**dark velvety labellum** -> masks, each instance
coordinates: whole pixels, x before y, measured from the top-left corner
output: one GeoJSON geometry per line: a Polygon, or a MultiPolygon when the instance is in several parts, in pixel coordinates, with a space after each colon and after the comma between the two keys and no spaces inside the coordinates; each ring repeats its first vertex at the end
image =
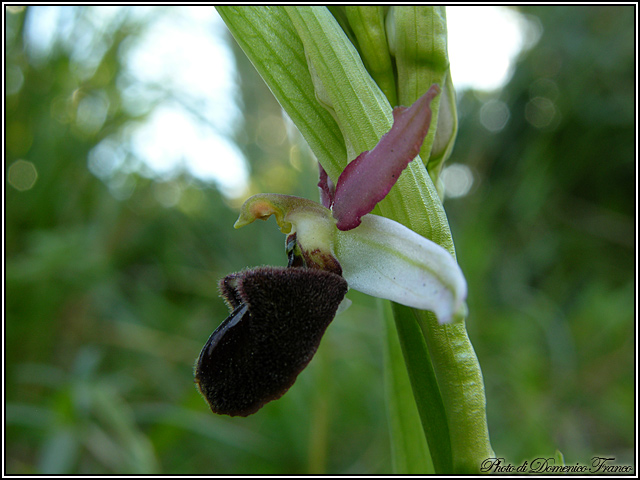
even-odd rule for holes
{"type": "Polygon", "coordinates": [[[219,288],[222,296],[231,310],[235,310],[240,304],[241,306],[242,301],[237,291],[237,284],[239,280],[240,273],[234,273],[229,275],[222,279],[219,283],[219,288]]]}
{"type": "Polygon", "coordinates": [[[347,291],[347,282],[338,275],[317,269],[261,267],[233,274],[221,281],[221,291],[231,306],[240,301],[231,314],[215,331],[204,346],[197,363],[195,373],[197,386],[215,413],[246,416],[256,412],[266,403],[282,396],[293,384],[298,375],[307,365],[317,350],[323,334],[335,315],[338,307],[347,291]]]}

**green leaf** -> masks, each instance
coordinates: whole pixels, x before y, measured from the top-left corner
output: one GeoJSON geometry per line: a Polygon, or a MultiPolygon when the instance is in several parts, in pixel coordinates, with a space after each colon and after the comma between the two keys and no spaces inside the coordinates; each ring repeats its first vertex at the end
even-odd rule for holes
{"type": "Polygon", "coordinates": [[[385,382],[385,394],[390,430],[392,458],[394,473],[401,474],[431,474],[436,473],[417,408],[399,340],[389,302],[385,301],[379,301],[383,311],[386,332],[384,347],[385,382]]]}
{"type": "MultiPolygon", "coordinates": [[[[416,404],[434,465],[437,472],[452,472],[452,455],[448,423],[445,409],[424,337],[416,320],[413,309],[392,302],[392,308],[398,340],[401,347],[416,404]]],[[[394,342],[391,337],[388,342],[394,342]]]]}
{"type": "Polygon", "coordinates": [[[373,80],[363,64],[359,54],[331,13],[324,7],[288,7],[287,11],[304,46],[316,90],[316,95],[324,99],[325,104],[333,113],[346,143],[350,161],[363,151],[372,149],[383,134],[390,130],[393,122],[391,107],[383,94],[373,80]]]}
{"type": "Polygon", "coordinates": [[[314,94],[314,87],[307,63],[304,48],[285,10],[290,7],[271,6],[267,7],[245,6],[241,7],[225,6],[217,6],[217,10],[238,43],[269,87],[280,104],[295,124],[326,171],[332,179],[336,180],[347,162],[347,157],[344,140],[337,124],[328,111],[319,103],[314,94]]]}

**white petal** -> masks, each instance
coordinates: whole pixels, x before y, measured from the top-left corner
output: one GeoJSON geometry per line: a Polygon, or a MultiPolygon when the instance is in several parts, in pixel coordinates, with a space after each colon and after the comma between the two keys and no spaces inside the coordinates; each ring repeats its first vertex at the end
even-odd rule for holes
{"type": "Polygon", "coordinates": [[[415,308],[433,311],[441,323],[446,323],[466,310],[467,285],[461,270],[451,254],[441,246],[423,237],[397,222],[384,217],[369,214],[362,217],[361,225],[349,231],[338,231],[334,245],[336,255],[343,270],[343,275],[351,288],[373,296],[391,300],[415,308]]]}

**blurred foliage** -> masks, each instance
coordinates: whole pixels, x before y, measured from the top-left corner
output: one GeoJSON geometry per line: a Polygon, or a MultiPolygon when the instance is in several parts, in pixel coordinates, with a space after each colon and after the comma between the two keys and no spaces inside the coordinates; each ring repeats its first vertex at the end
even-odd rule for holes
{"type": "MultiPolygon", "coordinates": [[[[183,172],[162,179],[131,168],[115,169],[109,178],[97,178],[87,166],[93,150],[106,137],[125,134],[153,111],[132,113],[123,100],[123,50],[147,28],[151,16],[174,15],[176,9],[154,8],[148,17],[121,15],[102,30],[92,25],[93,7],[69,7],[72,43],[86,42],[87,53],[79,57],[55,37],[45,56],[35,57],[25,43],[24,24],[41,6],[7,12],[6,175],[6,319],[5,330],[6,474],[63,474],[389,473],[389,443],[382,391],[381,324],[374,299],[351,291],[352,307],[333,321],[314,360],[286,395],[247,419],[213,416],[193,385],[193,363],[206,339],[228,312],[217,294],[217,280],[230,272],[259,264],[285,265],[284,239],[273,222],[233,230],[240,198],[225,198],[212,186],[183,172]],[[101,118],[86,114],[86,98],[100,98],[108,108],[101,118]],[[178,191],[176,202],[164,201],[178,191]]],[[[460,131],[451,162],[468,165],[475,178],[470,194],[446,201],[460,263],[470,284],[469,329],[486,379],[490,433],[496,453],[516,461],[563,452],[568,464],[588,463],[594,454],[613,456],[620,462],[633,460],[634,418],[634,230],[635,213],[634,38],[633,7],[528,6],[521,9],[542,26],[541,40],[521,57],[510,83],[500,92],[467,92],[459,97],[460,131]]],[[[251,169],[251,192],[266,191],[317,198],[315,162],[248,61],[230,39],[236,62],[242,120],[233,134],[251,169]]],[[[181,101],[180,93],[166,91],[151,108],[168,98],[181,101]]]]}
{"type": "MultiPolygon", "coordinates": [[[[183,173],[168,179],[151,179],[137,172],[117,171],[103,182],[87,169],[90,152],[105,136],[125,131],[145,116],[127,114],[119,87],[125,43],[145,30],[145,24],[128,17],[100,38],[109,45],[92,73],[79,75],[89,68],[73,60],[62,42],[54,42],[45,60],[35,61],[24,44],[23,29],[29,15],[38,15],[38,6],[9,16],[8,61],[22,85],[7,97],[7,172],[13,183],[7,186],[7,276],[6,341],[8,473],[41,473],[305,473],[313,470],[374,471],[388,468],[388,445],[381,389],[381,362],[371,299],[362,300],[323,340],[323,349],[287,395],[248,419],[214,416],[193,385],[193,364],[209,335],[228,313],[217,291],[217,279],[233,271],[259,264],[286,265],[283,237],[273,223],[234,231],[238,200],[224,198],[212,187],[183,173]],[[101,128],[88,133],[78,117],[77,97],[105,93],[110,107],[101,128]],[[19,191],[19,177],[9,172],[20,158],[38,172],[33,188],[19,191]],[[179,190],[179,200],[172,207],[163,207],[166,191],[179,190]]],[[[280,108],[242,55],[237,63],[245,121],[235,135],[254,171],[254,191],[271,191],[317,197],[317,166],[297,137],[289,142],[280,108]]],[[[101,35],[88,29],[92,8],[72,9],[77,35],[101,35]]],[[[152,15],[173,15],[169,9],[152,15]]]]}
{"type": "Polygon", "coordinates": [[[633,7],[528,6],[519,10],[534,17],[543,33],[534,48],[522,54],[508,86],[496,93],[467,92],[459,98],[460,131],[451,161],[466,164],[476,177],[470,195],[446,203],[460,263],[470,284],[468,328],[483,369],[486,384],[490,433],[495,451],[517,462],[540,455],[552,457],[555,447],[563,452],[567,464],[587,463],[594,454],[610,455],[622,463],[633,463],[634,415],[634,267],[635,177],[634,72],[634,34],[633,7]]]}

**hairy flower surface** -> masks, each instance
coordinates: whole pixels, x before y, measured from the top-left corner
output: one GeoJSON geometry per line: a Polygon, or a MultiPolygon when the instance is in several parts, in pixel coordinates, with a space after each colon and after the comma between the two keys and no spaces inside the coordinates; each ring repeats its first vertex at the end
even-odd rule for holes
{"type": "Polygon", "coordinates": [[[220,289],[232,312],[212,334],[202,350],[196,366],[195,376],[198,387],[214,413],[245,416],[256,412],[266,403],[282,396],[290,387],[315,354],[325,330],[333,319],[347,289],[347,282],[338,275],[323,270],[291,267],[259,267],[227,276],[220,283],[220,289]]]}

